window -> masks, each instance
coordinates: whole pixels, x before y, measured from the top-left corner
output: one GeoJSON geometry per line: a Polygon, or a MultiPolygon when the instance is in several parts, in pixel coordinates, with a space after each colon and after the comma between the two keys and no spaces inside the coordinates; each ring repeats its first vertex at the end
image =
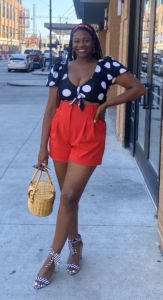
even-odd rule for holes
{"type": "Polygon", "coordinates": [[[5,19],[5,4],[4,0],[3,1],[3,13],[2,15],[5,19]]]}
{"type": "Polygon", "coordinates": [[[9,19],[9,4],[7,2],[6,7],[6,18],[9,19]]]}

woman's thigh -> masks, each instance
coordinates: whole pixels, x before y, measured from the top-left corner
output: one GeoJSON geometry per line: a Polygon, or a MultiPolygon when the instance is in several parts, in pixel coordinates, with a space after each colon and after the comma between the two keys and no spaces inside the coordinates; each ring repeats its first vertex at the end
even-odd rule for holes
{"type": "Polygon", "coordinates": [[[62,189],[62,195],[67,195],[67,197],[77,201],[78,202],[81,196],[88,181],[96,167],[85,166],[71,162],[69,162],[67,166],[67,168],[63,184],[62,189]]]}
{"type": "Polygon", "coordinates": [[[68,164],[66,163],[55,161],[53,161],[54,166],[56,174],[61,191],[63,186],[63,185],[65,178],[67,170],[68,164]]]}

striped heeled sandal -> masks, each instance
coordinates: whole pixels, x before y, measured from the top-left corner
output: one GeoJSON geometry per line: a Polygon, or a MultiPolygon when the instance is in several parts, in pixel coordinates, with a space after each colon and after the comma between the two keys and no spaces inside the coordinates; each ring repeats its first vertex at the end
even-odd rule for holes
{"type": "MultiPolygon", "coordinates": [[[[46,273],[51,268],[53,268],[54,272],[52,273],[54,273],[57,266],[58,264],[59,266],[60,260],[60,254],[55,252],[54,251],[51,247],[49,254],[50,258],[48,262],[44,265],[43,265],[42,269],[44,269],[46,273]]],[[[52,277],[51,275],[51,278],[46,278],[42,276],[40,276],[38,275],[35,280],[34,283],[34,288],[36,289],[40,289],[45,287],[50,284],[52,277]]]]}
{"type": "Polygon", "coordinates": [[[79,264],[73,262],[74,260],[76,261],[77,259],[80,263],[80,261],[82,258],[82,253],[83,243],[80,234],[78,234],[77,238],[76,238],[72,240],[68,239],[68,244],[70,252],[69,258],[68,259],[67,266],[66,268],[69,275],[73,275],[77,274],[80,270],[80,268],[79,264]]]}

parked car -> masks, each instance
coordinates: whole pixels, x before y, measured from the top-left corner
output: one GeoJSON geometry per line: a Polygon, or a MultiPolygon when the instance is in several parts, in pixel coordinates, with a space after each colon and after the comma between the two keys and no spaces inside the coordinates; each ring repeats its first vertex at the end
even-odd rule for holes
{"type": "Polygon", "coordinates": [[[13,70],[24,70],[28,72],[28,71],[32,71],[33,69],[33,61],[31,59],[30,55],[26,54],[13,54],[10,58],[8,62],[8,72],[11,72],[13,70]]]}
{"type": "Polygon", "coordinates": [[[29,49],[25,49],[24,54],[29,54],[34,50],[31,48],[27,48],[29,49]]]}
{"type": "Polygon", "coordinates": [[[163,58],[159,58],[154,62],[153,66],[153,70],[155,74],[162,76],[163,74],[163,58]]]}
{"type": "Polygon", "coordinates": [[[44,56],[41,51],[42,50],[33,50],[30,52],[30,56],[33,62],[34,66],[34,68],[40,68],[44,67],[44,61],[45,63],[44,56]]]}

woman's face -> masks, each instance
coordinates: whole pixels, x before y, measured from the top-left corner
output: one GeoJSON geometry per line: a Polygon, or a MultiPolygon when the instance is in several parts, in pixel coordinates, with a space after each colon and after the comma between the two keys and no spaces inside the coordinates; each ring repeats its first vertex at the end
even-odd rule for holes
{"type": "Polygon", "coordinates": [[[93,40],[90,34],[86,31],[81,30],[77,30],[74,34],[73,36],[72,43],[72,48],[78,58],[86,58],[90,56],[91,56],[94,51],[94,45],[93,40]]]}

